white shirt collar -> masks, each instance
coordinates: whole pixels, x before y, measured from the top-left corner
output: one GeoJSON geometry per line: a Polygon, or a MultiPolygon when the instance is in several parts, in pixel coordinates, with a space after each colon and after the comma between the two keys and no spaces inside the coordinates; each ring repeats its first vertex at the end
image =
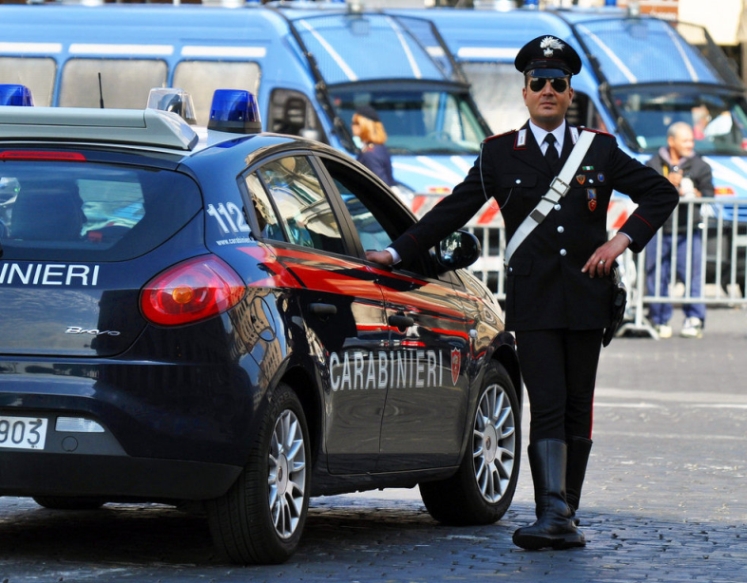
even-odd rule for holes
{"type": "Polygon", "coordinates": [[[559,153],[563,150],[564,139],[565,135],[566,122],[564,119],[560,126],[551,132],[545,130],[536,125],[529,119],[529,126],[537,142],[543,151],[545,148],[544,141],[547,134],[551,133],[554,135],[559,153]]]}

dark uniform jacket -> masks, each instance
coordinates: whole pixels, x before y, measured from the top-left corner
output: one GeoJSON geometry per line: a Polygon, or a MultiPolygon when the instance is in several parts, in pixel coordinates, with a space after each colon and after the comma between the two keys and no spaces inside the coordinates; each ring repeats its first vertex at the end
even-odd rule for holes
{"type": "Polygon", "coordinates": [[[390,187],[395,185],[396,183],[393,177],[393,172],[390,154],[386,146],[370,144],[363,148],[356,159],[378,176],[390,187]]]}
{"type": "MultiPolygon", "coordinates": [[[[677,167],[684,177],[690,178],[693,182],[694,187],[700,191],[703,197],[711,197],[715,196],[711,167],[697,153],[681,160],[677,167]]],[[[672,170],[674,166],[671,161],[668,148],[663,147],[646,164],[665,176],[672,170]]],[[[678,212],[678,233],[686,233],[688,224],[688,207],[683,205],[678,212]]],[[[700,220],[699,205],[692,210],[691,221],[696,225],[700,220]]],[[[672,233],[673,217],[670,217],[663,226],[663,232],[672,233]]]]}
{"type": "MultiPolygon", "coordinates": [[[[570,191],[540,225],[536,227],[515,252],[507,269],[506,327],[510,330],[530,330],[567,328],[577,330],[604,328],[610,324],[612,284],[608,278],[591,278],[580,270],[594,251],[607,241],[606,214],[613,188],[630,196],[639,206],[620,230],[632,239],[630,247],[635,253],[641,251],[677,205],[679,197],[675,188],[661,175],[632,158],[619,149],[613,136],[598,132],[573,180],[570,191]]],[[[405,264],[468,222],[486,201],[486,197],[495,197],[501,209],[505,224],[507,241],[547,191],[554,177],[527,123],[523,129],[490,138],[484,142],[482,152],[462,183],[419,221],[392,244],[405,264]]],[[[573,146],[571,131],[567,126],[561,162],[565,162],[573,146]]]]}

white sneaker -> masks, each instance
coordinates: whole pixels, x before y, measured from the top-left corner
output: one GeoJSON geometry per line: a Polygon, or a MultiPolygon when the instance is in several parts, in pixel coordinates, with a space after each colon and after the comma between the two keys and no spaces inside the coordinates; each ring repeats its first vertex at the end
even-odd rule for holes
{"type": "Polygon", "coordinates": [[[654,327],[660,339],[668,339],[672,337],[673,332],[672,327],[666,324],[659,325],[655,325],[654,327]]]}
{"type": "Polygon", "coordinates": [[[685,319],[682,329],[681,328],[680,336],[686,338],[702,338],[703,333],[702,329],[703,325],[702,321],[696,317],[691,317],[685,319]]]}

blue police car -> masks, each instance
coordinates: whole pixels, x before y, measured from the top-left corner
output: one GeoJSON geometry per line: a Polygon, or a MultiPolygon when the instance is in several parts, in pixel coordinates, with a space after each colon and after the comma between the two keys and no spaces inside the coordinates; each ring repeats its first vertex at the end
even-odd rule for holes
{"type": "Polygon", "coordinates": [[[465,269],[479,254],[479,245],[469,233],[457,232],[409,269],[384,269],[365,260],[364,249],[382,249],[414,221],[414,217],[379,179],[348,157],[320,143],[262,132],[251,93],[219,90],[214,98],[209,128],[192,126],[176,113],[189,114],[188,99],[157,97],[170,111],[0,106],[0,179],[13,190],[3,201],[0,271],[0,495],[28,496],[51,509],[97,508],[109,501],[201,502],[217,547],[234,563],[280,563],[292,555],[303,532],[310,496],[419,485],[426,508],[437,520],[452,524],[486,524],[501,518],[512,500],[519,470],[521,386],[512,336],[504,330],[501,311],[491,293],[465,269]]]}

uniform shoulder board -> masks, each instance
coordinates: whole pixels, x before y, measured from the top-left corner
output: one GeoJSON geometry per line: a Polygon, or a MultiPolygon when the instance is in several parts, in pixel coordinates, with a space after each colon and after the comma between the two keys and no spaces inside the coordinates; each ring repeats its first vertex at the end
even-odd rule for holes
{"type": "Polygon", "coordinates": [[[580,126],[579,126],[578,130],[582,130],[590,132],[597,134],[604,135],[612,137],[614,137],[613,135],[607,132],[596,129],[580,126]]]}
{"type": "Polygon", "coordinates": [[[493,135],[486,138],[485,139],[483,143],[499,138],[517,133],[518,130],[511,130],[504,133],[500,134],[493,135]]]}

